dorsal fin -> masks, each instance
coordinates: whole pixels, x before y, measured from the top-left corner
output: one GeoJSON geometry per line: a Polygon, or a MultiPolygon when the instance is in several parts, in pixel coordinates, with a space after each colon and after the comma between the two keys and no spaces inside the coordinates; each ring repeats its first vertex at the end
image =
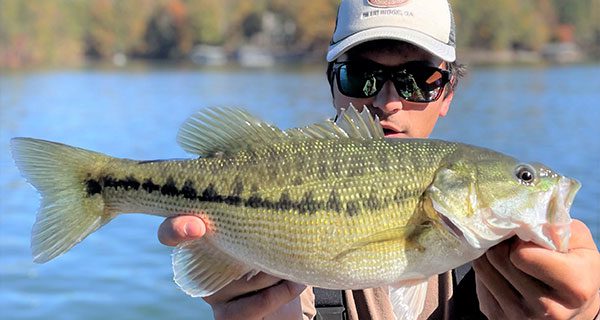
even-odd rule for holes
{"type": "Polygon", "coordinates": [[[350,105],[348,109],[342,110],[336,122],[329,120],[321,122],[302,128],[295,128],[284,131],[253,116],[241,109],[228,107],[220,108],[211,108],[200,111],[188,118],[180,128],[177,139],[178,143],[188,152],[204,156],[210,156],[220,153],[234,152],[245,146],[253,144],[268,144],[281,139],[337,139],[341,138],[362,139],[382,139],[384,134],[377,117],[373,118],[365,106],[362,112],[358,112],[354,106],[350,105]]]}
{"type": "Polygon", "coordinates": [[[384,133],[377,116],[372,117],[366,106],[360,113],[351,103],[348,108],[349,109],[342,110],[336,122],[337,126],[346,132],[350,138],[375,139],[384,139],[384,133]]]}
{"type": "Polygon", "coordinates": [[[285,131],[285,132],[289,137],[302,139],[303,138],[326,139],[347,138],[350,136],[334,122],[328,119],[324,121],[317,123],[304,127],[296,128],[292,128],[285,131]]]}
{"type": "Polygon", "coordinates": [[[315,124],[306,127],[287,130],[286,133],[291,136],[305,136],[311,138],[342,138],[365,139],[384,139],[384,133],[377,116],[373,118],[365,106],[360,113],[351,103],[347,109],[343,109],[338,117],[336,122],[329,120],[315,124]]]}
{"type": "Polygon", "coordinates": [[[247,112],[238,108],[223,107],[219,108],[211,108],[200,111],[189,117],[180,128],[177,138],[178,143],[188,152],[204,156],[210,156],[222,152],[231,152],[237,150],[246,145],[257,143],[264,143],[266,144],[276,139],[286,138],[286,134],[281,130],[253,116],[247,112]]]}

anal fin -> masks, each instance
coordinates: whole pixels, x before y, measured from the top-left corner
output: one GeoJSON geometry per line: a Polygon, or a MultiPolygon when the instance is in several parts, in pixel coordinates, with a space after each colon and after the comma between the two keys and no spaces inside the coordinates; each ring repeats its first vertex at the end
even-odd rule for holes
{"type": "Polygon", "coordinates": [[[390,299],[396,319],[401,320],[413,320],[417,319],[424,309],[425,301],[427,294],[428,281],[425,279],[423,280],[415,280],[390,286],[389,291],[390,299]]]}
{"type": "Polygon", "coordinates": [[[212,294],[219,290],[231,282],[238,279],[247,274],[251,275],[257,273],[249,267],[235,260],[225,253],[217,249],[205,239],[199,239],[182,243],[175,248],[173,253],[172,260],[174,275],[174,280],[182,290],[192,297],[204,297],[212,294]]]}

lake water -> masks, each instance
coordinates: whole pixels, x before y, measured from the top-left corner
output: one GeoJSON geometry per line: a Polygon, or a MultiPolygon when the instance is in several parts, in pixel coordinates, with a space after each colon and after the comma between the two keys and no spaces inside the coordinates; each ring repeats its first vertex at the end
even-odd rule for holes
{"type": "MultiPolygon", "coordinates": [[[[29,246],[30,232],[38,205],[39,196],[20,176],[12,162],[8,148],[11,136],[28,136],[58,141],[122,157],[148,159],[190,157],[174,142],[178,127],[185,118],[196,110],[211,106],[243,106],[255,114],[283,128],[305,125],[332,116],[330,93],[322,69],[298,70],[236,70],[224,71],[142,68],[132,68],[125,70],[94,70],[27,72],[0,74],[0,319],[212,319],[212,313],[204,301],[186,296],[172,281],[170,249],[160,244],[155,237],[161,218],[141,215],[121,216],[63,256],[44,265],[32,264],[29,246]]],[[[448,116],[440,121],[432,137],[486,146],[526,160],[538,160],[566,175],[578,178],[583,186],[575,200],[571,215],[584,221],[593,231],[596,242],[600,240],[600,64],[541,68],[527,67],[471,70],[469,76],[461,83],[448,116]]]]}

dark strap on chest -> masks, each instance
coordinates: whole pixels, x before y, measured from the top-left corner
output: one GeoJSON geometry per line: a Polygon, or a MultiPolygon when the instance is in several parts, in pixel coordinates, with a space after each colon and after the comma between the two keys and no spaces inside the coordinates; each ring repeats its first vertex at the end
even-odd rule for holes
{"type": "MultiPolygon", "coordinates": [[[[455,307],[462,312],[456,312],[463,315],[456,318],[465,319],[484,319],[478,309],[478,305],[474,287],[474,273],[470,262],[453,270],[453,285],[455,289],[454,297],[460,297],[460,301],[456,301],[458,305],[455,307]]],[[[347,320],[347,315],[343,291],[339,290],[329,290],[314,287],[313,290],[315,297],[315,306],[317,311],[316,320],[347,320]]]]}
{"type": "Polygon", "coordinates": [[[452,309],[452,319],[469,320],[485,320],[488,318],[483,315],[479,309],[479,304],[476,292],[475,273],[470,262],[453,270],[453,280],[454,284],[453,295],[451,299],[452,309]]]}
{"type": "Polygon", "coordinates": [[[339,290],[331,290],[319,288],[314,287],[313,290],[315,297],[315,306],[317,311],[316,320],[346,320],[347,318],[345,305],[345,301],[343,291],[339,290]]]}
{"type": "Polygon", "coordinates": [[[459,285],[459,284],[467,274],[471,269],[472,271],[472,262],[469,262],[465,264],[460,266],[455,269],[452,270],[453,280],[453,286],[455,287],[459,285]]]}

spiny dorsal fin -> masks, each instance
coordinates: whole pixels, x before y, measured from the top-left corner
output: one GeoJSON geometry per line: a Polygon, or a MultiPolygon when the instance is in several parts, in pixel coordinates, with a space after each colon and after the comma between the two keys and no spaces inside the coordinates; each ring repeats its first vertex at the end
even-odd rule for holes
{"type": "Polygon", "coordinates": [[[281,130],[251,115],[247,112],[237,108],[224,107],[222,108],[211,108],[197,112],[186,120],[180,129],[177,138],[178,143],[188,152],[204,156],[210,156],[220,152],[232,152],[244,146],[255,143],[268,143],[276,139],[286,138],[286,134],[281,130]]]}
{"type": "Polygon", "coordinates": [[[384,139],[384,133],[377,116],[372,117],[366,106],[360,113],[351,103],[347,109],[342,111],[336,122],[337,126],[346,132],[350,138],[375,139],[384,139]]]}
{"type": "Polygon", "coordinates": [[[342,110],[336,122],[329,120],[301,128],[296,128],[285,131],[289,136],[303,136],[311,138],[326,138],[324,139],[339,138],[368,139],[384,139],[384,133],[377,116],[373,118],[365,106],[360,113],[351,103],[347,109],[342,110]]]}

